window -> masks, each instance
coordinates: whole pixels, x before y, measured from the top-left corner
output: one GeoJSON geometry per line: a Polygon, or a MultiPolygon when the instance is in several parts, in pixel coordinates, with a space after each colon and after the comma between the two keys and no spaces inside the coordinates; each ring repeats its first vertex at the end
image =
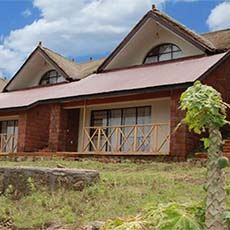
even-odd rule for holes
{"type": "MultiPolygon", "coordinates": [[[[151,124],[151,106],[145,106],[143,107],[137,107],[117,109],[106,110],[92,111],[91,116],[91,127],[105,127],[104,131],[105,131],[110,140],[111,145],[114,146],[116,145],[118,140],[121,143],[125,143],[120,150],[123,151],[127,151],[130,147],[127,142],[132,143],[134,142],[134,135],[131,128],[135,125],[140,125],[151,124]],[[118,138],[112,127],[121,127],[123,133],[118,138]],[[127,138],[125,137],[127,134],[127,138]],[[123,140],[126,139],[127,141],[123,140]]],[[[142,143],[141,142],[146,134],[149,132],[150,126],[143,126],[141,130],[138,131],[137,136],[138,142],[142,143]]],[[[150,144],[150,140],[149,138],[145,141],[145,145],[143,145],[141,150],[145,151],[149,150],[150,144]]],[[[103,151],[110,151],[112,146],[105,145],[103,147],[103,151]]],[[[98,136],[95,134],[92,141],[96,144],[98,136]]],[[[91,134],[92,136],[95,131],[93,128],[91,134]]],[[[102,143],[105,141],[102,136],[101,139],[102,143]]],[[[89,149],[92,150],[92,145],[89,149]]]]}
{"type": "Polygon", "coordinates": [[[91,126],[95,127],[108,126],[116,126],[127,125],[146,124],[150,124],[151,122],[151,108],[150,106],[146,106],[144,107],[136,107],[119,109],[103,110],[96,111],[92,111],[91,116],[91,126]]]}
{"type": "Polygon", "coordinates": [[[59,83],[65,81],[65,78],[55,70],[51,70],[47,72],[46,72],[43,76],[40,81],[40,85],[46,85],[59,83]]]}
{"type": "Polygon", "coordinates": [[[183,54],[181,49],[177,46],[173,44],[163,44],[153,48],[146,56],[144,62],[144,64],[153,63],[159,62],[167,60],[171,60],[176,59],[182,57],[183,54]]]}
{"type": "Polygon", "coordinates": [[[0,121],[0,138],[1,142],[0,151],[3,152],[16,152],[17,150],[17,145],[18,127],[18,121],[16,120],[8,120],[4,121],[0,121]]]}

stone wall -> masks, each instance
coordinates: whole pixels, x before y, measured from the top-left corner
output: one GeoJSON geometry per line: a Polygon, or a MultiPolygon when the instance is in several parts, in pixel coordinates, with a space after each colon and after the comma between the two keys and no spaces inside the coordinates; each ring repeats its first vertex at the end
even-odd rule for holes
{"type": "Polygon", "coordinates": [[[92,184],[97,182],[99,178],[99,172],[95,170],[74,169],[56,168],[50,169],[52,168],[40,168],[18,167],[0,167],[0,190],[3,194],[10,186],[15,190],[21,193],[27,193],[30,189],[31,183],[35,188],[39,188],[40,186],[44,186],[48,187],[51,191],[60,188],[64,188],[78,190],[82,190],[86,186],[92,185],[92,184]]]}

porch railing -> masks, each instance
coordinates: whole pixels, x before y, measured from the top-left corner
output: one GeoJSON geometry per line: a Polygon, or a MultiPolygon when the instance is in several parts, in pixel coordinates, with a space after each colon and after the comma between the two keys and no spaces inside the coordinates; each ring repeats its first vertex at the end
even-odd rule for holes
{"type": "Polygon", "coordinates": [[[90,127],[85,127],[84,131],[83,152],[88,152],[103,153],[107,152],[116,153],[145,153],[164,154],[168,154],[169,150],[170,127],[168,123],[159,123],[157,124],[129,125],[117,126],[90,127]]]}
{"type": "Polygon", "coordinates": [[[0,134],[0,153],[13,153],[17,152],[17,135],[13,134],[0,134]]]}

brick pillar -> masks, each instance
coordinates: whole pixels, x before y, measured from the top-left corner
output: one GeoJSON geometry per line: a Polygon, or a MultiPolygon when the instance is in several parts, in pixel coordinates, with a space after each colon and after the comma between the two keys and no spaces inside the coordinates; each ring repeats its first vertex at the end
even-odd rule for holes
{"type": "Polygon", "coordinates": [[[26,143],[26,130],[27,120],[27,116],[26,112],[19,114],[18,125],[18,144],[17,151],[19,152],[23,152],[25,151],[26,143]]]}
{"type": "MultiPolygon", "coordinates": [[[[184,160],[186,157],[187,152],[186,151],[186,133],[187,131],[185,126],[184,125],[178,129],[171,137],[170,142],[170,157],[176,160],[184,160]]],[[[170,106],[171,122],[170,124],[171,128],[171,132],[173,131],[178,124],[183,118],[184,116],[184,112],[182,112],[179,108],[179,99],[182,92],[183,91],[173,91],[171,95],[171,102],[170,106]]]]}
{"type": "Polygon", "coordinates": [[[49,151],[54,151],[52,152],[61,151],[65,151],[65,143],[66,129],[65,124],[66,126],[66,116],[65,112],[61,107],[61,105],[57,104],[53,104],[52,106],[51,104],[50,118],[49,137],[49,143],[48,147],[49,151]]]}
{"type": "MultiPolygon", "coordinates": [[[[196,147],[198,147],[199,143],[199,137],[192,132],[189,132],[189,131],[186,125],[182,125],[171,137],[170,142],[170,156],[172,159],[179,160],[185,160],[189,153],[194,152],[196,147]]],[[[185,112],[179,109],[179,104],[180,96],[183,91],[178,90],[172,92],[171,97],[170,114],[171,112],[171,133],[175,128],[181,121],[184,117],[185,116],[185,112]]]]}

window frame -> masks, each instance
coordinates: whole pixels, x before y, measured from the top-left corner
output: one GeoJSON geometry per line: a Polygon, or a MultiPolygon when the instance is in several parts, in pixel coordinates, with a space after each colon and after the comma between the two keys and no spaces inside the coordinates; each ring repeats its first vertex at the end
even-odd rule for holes
{"type": "MultiPolygon", "coordinates": [[[[9,142],[7,143],[11,146],[15,146],[16,144],[16,149],[15,147],[14,152],[17,152],[18,137],[19,127],[19,121],[15,119],[11,119],[13,120],[0,120],[0,135],[13,135],[16,137],[9,142]],[[6,132],[3,132],[3,126],[6,128],[6,132]],[[4,125],[2,124],[6,124],[4,125]],[[9,129],[10,128],[12,129],[9,129]]],[[[3,152],[7,152],[8,146],[5,146],[5,149],[2,149],[3,152]]]]}
{"type": "MultiPolygon", "coordinates": [[[[110,128],[111,127],[112,127],[110,122],[112,111],[116,110],[120,110],[120,116],[121,114],[120,120],[120,124],[114,125],[115,127],[117,126],[124,127],[121,129],[126,129],[125,127],[126,125],[124,121],[125,120],[124,111],[128,109],[132,109],[135,110],[135,122],[134,124],[130,124],[130,126],[134,126],[140,124],[145,125],[149,125],[152,121],[152,106],[150,105],[144,105],[142,106],[118,108],[104,109],[95,110],[91,110],[90,117],[90,127],[107,127],[105,131],[107,136],[110,128]],[[137,118],[141,116],[138,116],[140,110],[144,108],[145,110],[145,108],[149,110],[149,113],[150,123],[139,123],[137,118]],[[98,126],[94,126],[95,122],[93,122],[100,119],[95,119],[95,113],[97,112],[102,112],[106,114],[106,125],[98,126]]],[[[109,151],[110,147],[109,149],[108,143],[106,143],[105,148],[106,152],[109,151]]],[[[120,143],[122,140],[122,136],[120,133],[120,143]]],[[[89,149],[92,150],[92,146],[90,143],[89,149]]],[[[125,148],[125,146],[122,147],[125,148]]],[[[96,135],[95,136],[96,138],[96,135]]]]}
{"type": "Polygon", "coordinates": [[[50,70],[44,73],[41,78],[39,82],[40,87],[41,86],[52,85],[60,83],[65,82],[65,80],[64,76],[60,74],[57,70],[53,69],[51,70],[50,70]],[[53,72],[57,73],[56,74],[55,76],[51,76],[49,75],[53,72]],[[64,78],[62,79],[64,80],[59,82],[58,79],[60,78],[64,78]],[[55,79],[55,82],[51,82],[50,79],[55,79]],[[44,81],[45,82],[46,80],[46,83],[45,84],[41,83],[44,81]]]}
{"type": "Polygon", "coordinates": [[[125,125],[124,122],[124,110],[129,109],[135,109],[135,124],[133,125],[137,125],[138,123],[138,109],[147,108],[149,109],[150,113],[150,118],[152,115],[152,107],[151,105],[147,105],[145,106],[136,106],[132,107],[118,108],[106,109],[96,110],[92,110],[90,116],[90,127],[97,127],[99,126],[94,126],[95,116],[94,114],[97,112],[105,112],[106,114],[106,126],[111,126],[109,125],[109,121],[111,118],[111,111],[116,110],[120,110],[121,112],[121,123],[118,125],[116,126],[121,126],[125,125]]]}
{"type": "Polygon", "coordinates": [[[13,127],[13,135],[17,134],[18,130],[18,120],[0,120],[0,134],[9,134],[8,131],[8,127],[13,127]],[[6,132],[2,132],[3,128],[3,122],[4,124],[5,122],[6,132]],[[13,125],[10,125],[11,122],[13,125]]]}
{"type": "Polygon", "coordinates": [[[171,61],[177,59],[182,57],[175,58],[174,55],[175,53],[179,53],[183,54],[183,53],[182,49],[178,46],[172,43],[162,43],[152,48],[146,55],[143,61],[143,64],[150,64],[157,63],[165,61],[171,61]],[[161,47],[165,47],[163,46],[170,46],[170,51],[164,52],[161,53],[160,50],[161,47]],[[164,54],[170,54],[171,58],[169,59],[164,60],[160,60],[161,55],[163,55],[164,54]],[[146,62],[147,59],[152,57],[156,57],[157,59],[156,61],[150,62],[146,62]],[[158,51],[158,53],[150,55],[152,54],[150,53],[154,53],[154,50],[158,51]],[[176,47],[176,50],[174,50],[174,47],[176,47]]]}

